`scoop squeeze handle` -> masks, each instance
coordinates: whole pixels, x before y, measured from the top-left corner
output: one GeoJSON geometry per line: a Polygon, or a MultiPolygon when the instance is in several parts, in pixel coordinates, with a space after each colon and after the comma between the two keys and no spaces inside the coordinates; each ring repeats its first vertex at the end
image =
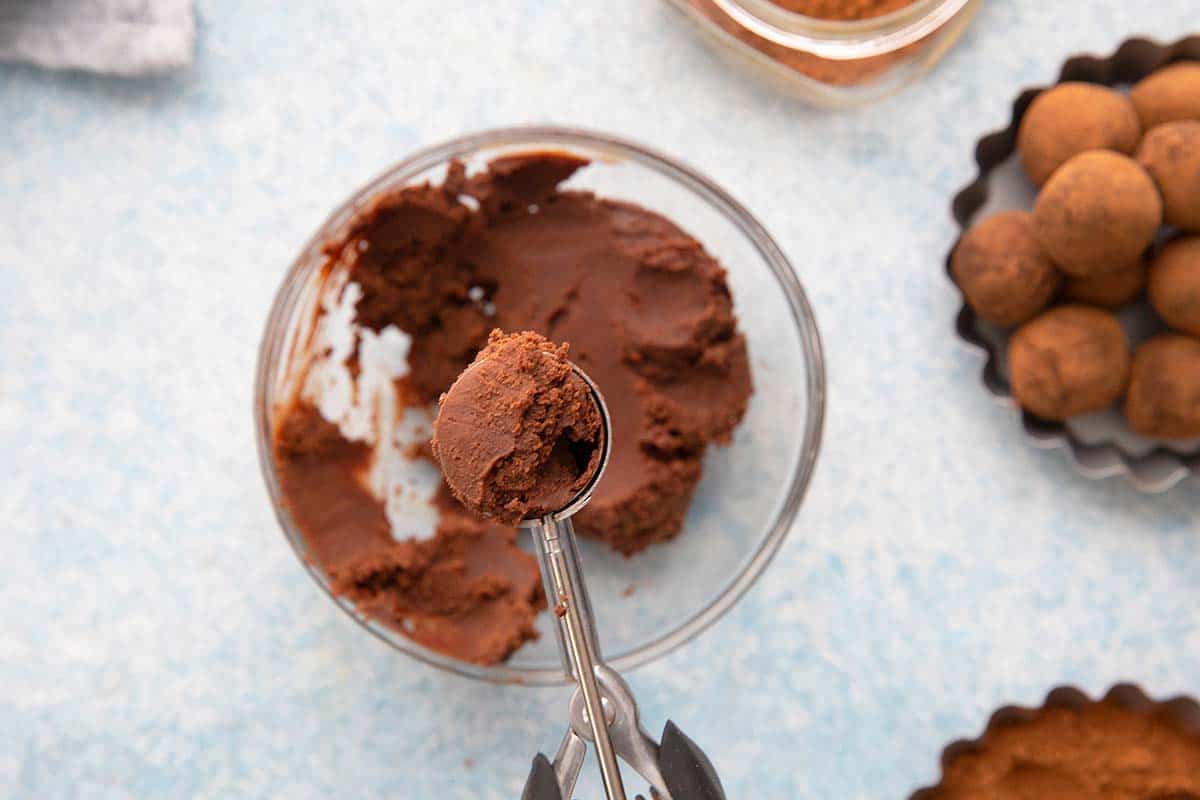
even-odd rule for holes
{"type": "Polygon", "coordinates": [[[671,795],[674,800],[726,800],[724,790],[712,764],[703,751],[669,719],[665,726],[660,746],[659,763],[663,778],[671,795]]]}
{"type": "Polygon", "coordinates": [[[523,792],[520,800],[564,800],[561,794],[557,775],[553,765],[544,754],[539,753],[533,760],[532,767],[523,792]]]}
{"type": "MultiPolygon", "coordinates": [[[[725,792],[713,766],[703,751],[670,720],[665,725],[659,748],[658,764],[666,790],[672,800],[726,800],[725,792]]],[[[534,760],[520,800],[572,800],[562,795],[557,767],[544,755],[539,753],[534,760]]],[[[649,799],[639,794],[636,800],[648,800],[662,796],[652,791],[649,799]]]]}

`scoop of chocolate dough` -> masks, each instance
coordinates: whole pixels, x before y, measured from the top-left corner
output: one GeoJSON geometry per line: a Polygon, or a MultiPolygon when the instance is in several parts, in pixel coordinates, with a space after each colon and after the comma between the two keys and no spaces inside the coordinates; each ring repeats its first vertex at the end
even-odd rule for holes
{"type": "Polygon", "coordinates": [[[1161,124],[1146,134],[1137,152],[1137,160],[1153,178],[1162,195],[1165,223],[1188,230],[1200,232],[1200,121],[1185,120],[1161,124]]]}
{"type": "Polygon", "coordinates": [[[557,346],[533,331],[506,335],[495,329],[482,351],[442,397],[431,444],[452,494],[473,514],[511,524],[562,510],[590,482],[599,466],[603,445],[603,425],[592,392],[567,359],[568,345],[557,346]]]}
{"type": "Polygon", "coordinates": [[[1033,235],[1031,214],[1023,211],[1004,211],[991,216],[971,228],[958,243],[951,258],[951,270],[968,303],[980,317],[1000,325],[1014,325],[1027,321],[1046,306],[1060,285],[1062,277],[1033,235]]]}
{"type": "Polygon", "coordinates": [[[1125,386],[1129,370],[1129,353],[1126,338],[1116,318],[1109,312],[1078,305],[1065,305],[1048,311],[1018,329],[1009,342],[1008,355],[1010,378],[1014,396],[1021,407],[1042,418],[1060,420],[1106,408],[1118,398],[1125,386]]]}
{"type": "Polygon", "coordinates": [[[1018,131],[1017,146],[1025,171],[1034,184],[1040,186],[1046,182],[1054,171],[1072,157],[1087,150],[1106,149],[1129,154],[1136,148],[1141,134],[1141,125],[1134,107],[1127,97],[1107,87],[1081,82],[1065,82],[1040,93],[1031,104],[1023,117],[1018,131]]]}
{"type": "Polygon", "coordinates": [[[1131,91],[1130,98],[1141,119],[1144,130],[1148,131],[1155,126],[1172,121],[1187,119],[1200,120],[1200,62],[1188,61],[1168,66],[1153,73],[1135,85],[1131,91]]]}
{"type": "Polygon", "coordinates": [[[1200,336],[1200,235],[1175,240],[1166,245],[1155,257],[1150,266],[1147,293],[1151,304],[1169,326],[1180,331],[1200,336]]]}
{"type": "Polygon", "coordinates": [[[1118,270],[1135,262],[1152,242],[1162,221],[1162,203],[1158,190],[1149,175],[1132,159],[1111,151],[1095,150],[1075,156],[1056,171],[1039,194],[1034,209],[1034,230],[1040,242],[1056,265],[1071,275],[1090,276],[1118,270]]]}
{"type": "Polygon", "coordinates": [[[1168,439],[1186,439],[1200,436],[1200,339],[1178,334],[1164,334],[1148,340],[1138,348],[1133,358],[1131,376],[1124,409],[1128,423],[1133,430],[1147,436],[1168,439]]]}
{"type": "Polygon", "coordinates": [[[1088,277],[1071,277],[1066,280],[1062,294],[1063,300],[1114,310],[1119,309],[1135,300],[1146,285],[1147,275],[1147,265],[1143,259],[1139,259],[1130,266],[1116,271],[1088,277]]]}

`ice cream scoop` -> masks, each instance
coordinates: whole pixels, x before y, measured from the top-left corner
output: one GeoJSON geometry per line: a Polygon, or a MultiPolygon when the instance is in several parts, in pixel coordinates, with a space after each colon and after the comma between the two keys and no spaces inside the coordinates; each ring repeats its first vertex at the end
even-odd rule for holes
{"type": "Polygon", "coordinates": [[[660,745],[641,728],[633,695],[617,673],[603,664],[571,518],[588,503],[612,451],[611,419],[600,389],[580,368],[566,359],[567,349],[531,332],[507,335],[494,330],[487,346],[442,397],[431,446],[451,490],[470,511],[526,527],[532,531],[547,598],[554,608],[557,634],[565,671],[578,685],[570,707],[571,726],[553,763],[541,754],[535,760],[522,800],[568,800],[584,761],[588,739],[594,743],[603,784],[608,800],[626,800],[618,757],[634,768],[663,800],[723,800],[723,790],[706,756],[670,722],[660,745]]]}

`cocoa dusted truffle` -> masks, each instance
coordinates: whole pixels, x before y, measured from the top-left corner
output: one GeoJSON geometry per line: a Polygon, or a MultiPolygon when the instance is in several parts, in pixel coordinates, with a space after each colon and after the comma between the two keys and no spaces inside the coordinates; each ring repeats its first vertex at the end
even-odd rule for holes
{"type": "Polygon", "coordinates": [[[1060,420],[1104,409],[1119,397],[1125,386],[1129,370],[1129,354],[1126,338],[1116,318],[1109,312],[1078,305],[1065,305],[1048,311],[1018,329],[1009,342],[1008,355],[1010,378],[1014,396],[1021,407],[1042,418],[1060,420]]]}
{"type": "Polygon", "coordinates": [[[1138,149],[1137,160],[1155,181],[1162,195],[1165,223],[1191,231],[1200,231],[1200,120],[1182,120],[1159,125],[1147,133],[1138,149]]]}
{"type": "Polygon", "coordinates": [[[1109,88],[1089,83],[1065,82],[1043,92],[1036,97],[1023,116],[1018,132],[1017,145],[1023,167],[1034,184],[1042,186],[1055,170],[1075,155],[1088,150],[1107,149],[1127,154],[1133,153],[1141,135],[1141,124],[1134,107],[1127,97],[1109,88]]]}
{"type": "Polygon", "coordinates": [[[1147,275],[1147,267],[1144,260],[1140,259],[1130,266],[1113,272],[1087,277],[1071,277],[1066,280],[1062,296],[1063,300],[1114,310],[1121,308],[1136,299],[1146,285],[1147,275]]]}
{"type": "Polygon", "coordinates": [[[1057,170],[1039,194],[1034,209],[1034,231],[1039,241],[1057,266],[1072,275],[1089,276],[1115,271],[1136,262],[1154,238],[1162,221],[1162,203],[1158,190],[1149,175],[1132,158],[1109,151],[1095,150],[1077,155],[1057,170]]]}
{"type": "Polygon", "coordinates": [[[1130,98],[1141,120],[1143,128],[1147,131],[1160,124],[1185,119],[1200,120],[1200,62],[1189,61],[1174,64],[1161,69],[1148,76],[1135,85],[1131,91],[1130,98]]]}
{"type": "Polygon", "coordinates": [[[1200,336],[1200,237],[1195,236],[1178,239],[1168,244],[1155,257],[1149,269],[1148,292],[1150,303],[1169,326],[1180,331],[1200,336]]]}
{"type": "Polygon", "coordinates": [[[567,359],[567,345],[557,346],[532,331],[507,335],[496,329],[489,335],[488,344],[442,397],[431,444],[452,494],[473,514],[511,524],[564,509],[586,486],[598,469],[604,437],[600,413],[590,389],[567,359]]]}
{"type": "Polygon", "coordinates": [[[1178,334],[1164,334],[1148,340],[1139,347],[1133,357],[1130,382],[1125,402],[1124,413],[1131,428],[1138,433],[1151,437],[1167,439],[1184,439],[1200,437],[1200,339],[1178,334]]]}
{"type": "Polygon", "coordinates": [[[1062,277],[1033,235],[1032,214],[1022,211],[1003,211],[986,218],[967,232],[958,243],[951,258],[951,268],[954,278],[972,309],[982,318],[1000,325],[1015,325],[1027,321],[1046,306],[1061,283],[1062,277]]]}

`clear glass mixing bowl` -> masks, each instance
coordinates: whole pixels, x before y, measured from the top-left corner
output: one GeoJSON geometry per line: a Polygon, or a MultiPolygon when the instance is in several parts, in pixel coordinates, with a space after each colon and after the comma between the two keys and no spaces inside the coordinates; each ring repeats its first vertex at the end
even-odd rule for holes
{"type": "MultiPolygon", "coordinates": [[[[821,344],[810,305],[789,262],[773,239],[744,207],[706,177],[668,157],[637,144],[608,135],[558,127],[516,127],[473,134],[420,151],[385,172],[338,207],[302,249],[277,294],[261,344],[256,382],[255,413],[260,464],[275,510],[286,537],[316,581],[329,593],[327,577],[303,557],[307,545],[283,504],[270,447],[275,416],[288,397],[306,357],[304,348],[323,281],[321,244],[344,227],[363,203],[383,191],[426,180],[441,181],[449,161],[458,158],[471,170],[500,155],[539,150],[570,151],[593,161],[564,185],[638,203],[668,217],[699,239],[725,266],[741,328],[748,341],[755,391],[746,417],[729,446],[710,446],[704,462],[705,471],[680,536],[627,559],[598,542],[582,539],[581,551],[605,660],[617,670],[627,670],[664,655],[700,633],[728,610],[762,573],[791,528],[812,473],[819,448],[825,400],[825,380],[821,344]]],[[[482,667],[425,648],[396,631],[359,616],[349,602],[330,593],[331,598],[374,634],[404,653],[453,672],[487,681],[544,685],[566,682],[548,612],[539,616],[541,638],[522,647],[504,664],[482,667]]]]}

